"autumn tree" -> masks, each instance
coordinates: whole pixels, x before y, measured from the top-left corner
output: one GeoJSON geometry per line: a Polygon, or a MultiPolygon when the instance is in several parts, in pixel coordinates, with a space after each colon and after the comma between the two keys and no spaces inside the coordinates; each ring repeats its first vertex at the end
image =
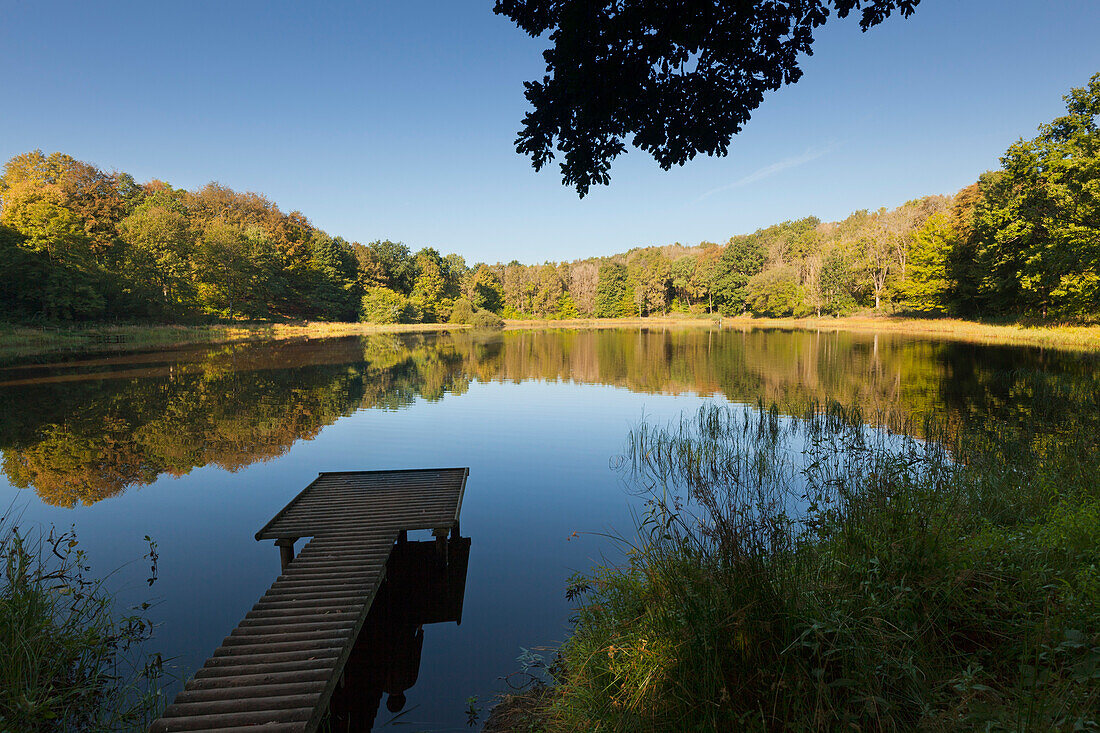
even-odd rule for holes
{"type": "Polygon", "coordinates": [[[126,248],[124,263],[127,276],[138,287],[148,288],[159,303],[159,311],[166,314],[180,311],[192,302],[192,260],[194,253],[194,239],[183,205],[170,191],[157,190],[148,194],[139,206],[118,225],[126,248]]]}
{"type": "Polygon", "coordinates": [[[599,266],[596,261],[586,260],[577,263],[573,263],[570,268],[569,293],[579,313],[589,315],[594,314],[596,306],[596,296],[599,277],[599,266]]]}

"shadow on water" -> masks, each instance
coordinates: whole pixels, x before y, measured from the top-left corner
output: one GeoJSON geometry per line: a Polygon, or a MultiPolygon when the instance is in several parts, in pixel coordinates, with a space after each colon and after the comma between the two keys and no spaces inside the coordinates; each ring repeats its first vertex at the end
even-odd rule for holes
{"type": "Polygon", "coordinates": [[[396,724],[416,711],[406,708],[406,692],[417,683],[426,625],[450,622],[461,623],[471,539],[453,535],[448,541],[446,561],[441,561],[436,541],[398,541],[388,561],[384,578],[330,703],[329,714],[321,729],[342,733],[369,731],[376,725],[396,724]],[[384,695],[386,713],[380,712],[384,695]]]}

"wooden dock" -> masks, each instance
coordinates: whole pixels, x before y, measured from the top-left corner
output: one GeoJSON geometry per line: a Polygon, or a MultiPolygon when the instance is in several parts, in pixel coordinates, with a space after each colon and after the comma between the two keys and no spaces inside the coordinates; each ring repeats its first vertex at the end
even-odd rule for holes
{"type": "Polygon", "coordinates": [[[255,535],[257,540],[272,539],[279,546],[283,572],[150,729],[152,733],[207,730],[311,733],[317,730],[382,581],[395,543],[406,539],[409,530],[432,530],[438,560],[447,563],[448,536],[458,537],[458,521],[468,468],[322,473],[255,535]],[[296,540],[312,536],[296,557],[293,551],[296,540]]]}

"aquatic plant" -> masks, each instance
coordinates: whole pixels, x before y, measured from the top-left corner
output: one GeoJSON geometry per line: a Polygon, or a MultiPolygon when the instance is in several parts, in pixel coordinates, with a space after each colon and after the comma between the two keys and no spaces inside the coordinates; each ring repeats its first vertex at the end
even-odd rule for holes
{"type": "MultiPolygon", "coordinates": [[[[86,558],[73,531],[24,534],[15,526],[4,527],[0,518],[0,676],[0,730],[25,732],[44,731],[118,731],[144,729],[163,706],[159,687],[164,674],[160,655],[145,653],[142,646],[154,629],[146,614],[149,604],[119,614],[115,598],[108,591],[102,579],[90,579],[86,558]]],[[[156,545],[147,538],[150,543],[151,585],[156,575],[156,545]]]]}
{"type": "MultiPolygon", "coordinates": [[[[562,647],[559,680],[536,718],[545,730],[1096,730],[1100,725],[1100,515],[1100,451],[1096,439],[1100,410],[1062,421],[1044,419],[1063,384],[1034,389],[1035,411],[1031,421],[965,421],[948,426],[933,416],[885,425],[835,403],[812,405],[783,418],[777,409],[706,406],[693,417],[669,426],[642,425],[630,434],[623,475],[648,500],[635,537],[622,539],[627,560],[574,578],[568,593],[579,600],[573,634],[562,647]]],[[[1078,405],[1091,403],[1088,395],[1064,395],[1078,405]]]]}

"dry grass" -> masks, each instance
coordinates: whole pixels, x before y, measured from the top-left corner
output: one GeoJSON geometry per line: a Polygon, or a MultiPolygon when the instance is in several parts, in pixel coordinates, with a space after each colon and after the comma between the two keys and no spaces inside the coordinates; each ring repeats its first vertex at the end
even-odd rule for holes
{"type": "Polygon", "coordinates": [[[723,327],[773,328],[792,328],[812,330],[872,332],[891,332],[929,335],[963,341],[994,344],[1015,343],[1071,350],[1100,350],[1100,325],[1008,323],[986,323],[950,318],[911,318],[888,316],[851,316],[842,318],[787,318],[783,319],[749,318],[722,319],[723,327]]]}
{"type": "Polygon", "coordinates": [[[145,346],[172,346],[196,343],[219,343],[249,340],[316,338],[382,333],[425,332],[460,330],[469,326],[450,324],[387,324],[311,322],[271,323],[242,323],[237,324],[195,325],[99,324],[79,326],[35,328],[15,326],[0,326],[0,357],[14,357],[59,351],[114,350],[145,346]]]}
{"type": "Polygon", "coordinates": [[[949,318],[910,318],[891,316],[860,315],[838,318],[777,318],[735,317],[731,318],[677,316],[644,318],[549,320],[506,320],[506,330],[541,328],[557,328],[690,327],[719,325],[723,328],[747,330],[761,328],[773,328],[822,331],[880,332],[915,334],[983,344],[1015,344],[1032,345],[1065,350],[1090,351],[1100,350],[1100,325],[1007,323],[1001,324],[985,323],[949,318]]]}
{"type": "Polygon", "coordinates": [[[521,692],[502,694],[495,703],[482,730],[483,733],[534,733],[544,729],[555,688],[545,685],[537,685],[521,692]]]}
{"type": "Polygon", "coordinates": [[[717,316],[698,317],[670,315],[666,316],[623,318],[605,318],[549,319],[505,319],[505,330],[544,329],[591,329],[687,327],[691,326],[704,327],[712,327],[718,324],[717,316]]]}
{"type": "MultiPolygon", "coordinates": [[[[732,318],[676,316],[642,318],[547,320],[507,320],[505,330],[546,329],[584,329],[720,327],[730,329],[776,328],[823,331],[880,332],[913,334],[984,344],[1019,344],[1074,351],[1100,351],[1100,325],[1006,323],[1002,324],[983,323],[949,318],[913,318],[861,315],[841,318],[768,318],[738,317],[732,318]]],[[[55,351],[127,348],[268,339],[318,338],[381,333],[460,331],[470,326],[455,324],[386,324],[318,322],[242,323],[235,324],[193,325],[98,324],[79,326],[37,328],[0,325],[0,357],[15,357],[55,351]]]]}

